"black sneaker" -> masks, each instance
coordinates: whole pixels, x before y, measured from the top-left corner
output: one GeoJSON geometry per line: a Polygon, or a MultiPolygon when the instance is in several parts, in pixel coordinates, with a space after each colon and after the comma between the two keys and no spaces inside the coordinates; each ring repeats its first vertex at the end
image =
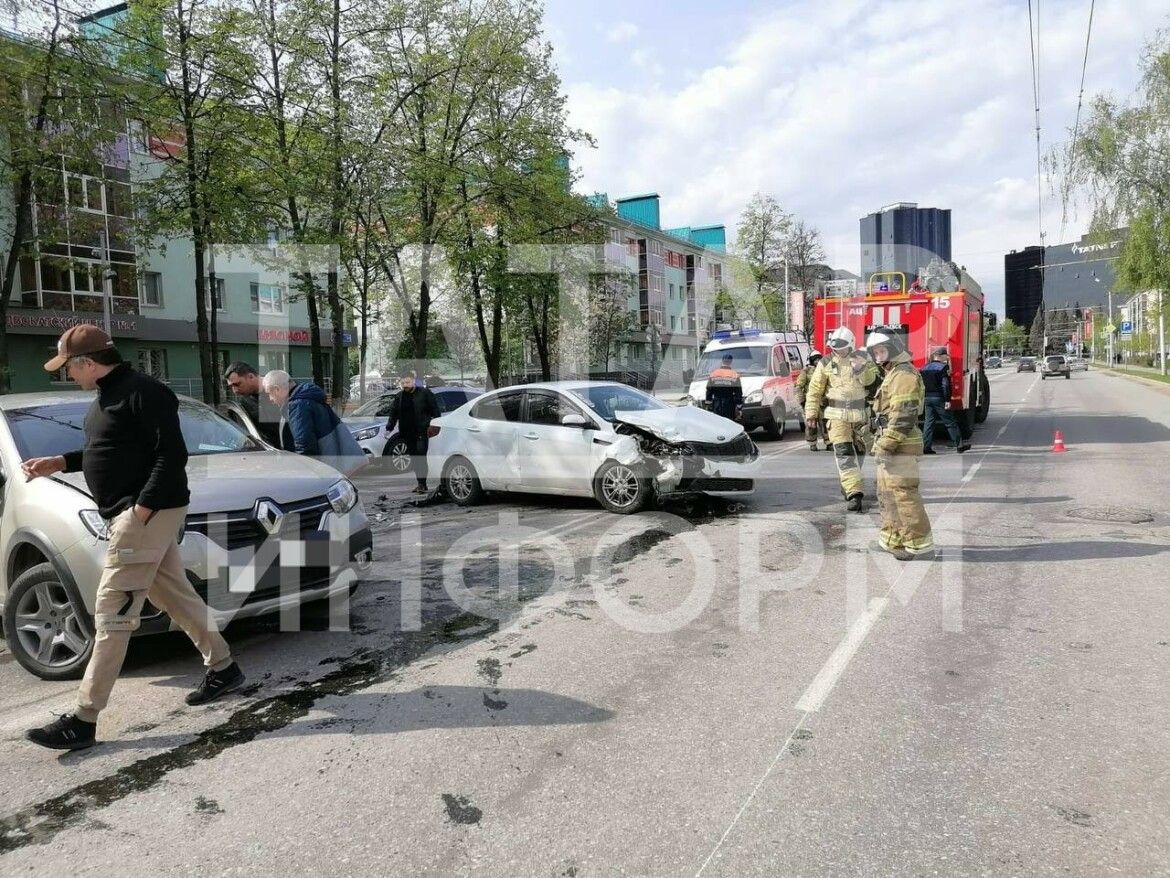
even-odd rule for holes
{"type": "Polygon", "coordinates": [[[961,454],[971,449],[971,443],[965,443],[957,446],[957,453],[961,454]]]}
{"type": "Polygon", "coordinates": [[[26,739],[45,748],[56,750],[77,750],[89,748],[95,744],[96,723],[85,722],[73,714],[62,714],[55,721],[42,728],[27,730],[26,739]]]}
{"type": "Polygon", "coordinates": [[[415,487],[411,493],[416,494],[424,494],[428,493],[428,488],[424,485],[420,484],[415,487]]]}
{"type": "Polygon", "coordinates": [[[186,703],[190,705],[198,705],[210,702],[226,694],[239,688],[244,682],[246,678],[237,663],[233,662],[230,666],[221,671],[208,671],[203,680],[197,688],[186,696],[186,703]]]}
{"type": "Polygon", "coordinates": [[[854,512],[863,512],[863,493],[855,493],[848,496],[847,501],[847,510],[854,512]]]}
{"type": "Polygon", "coordinates": [[[923,452],[924,455],[935,455],[938,453],[932,448],[925,448],[923,452]]]}

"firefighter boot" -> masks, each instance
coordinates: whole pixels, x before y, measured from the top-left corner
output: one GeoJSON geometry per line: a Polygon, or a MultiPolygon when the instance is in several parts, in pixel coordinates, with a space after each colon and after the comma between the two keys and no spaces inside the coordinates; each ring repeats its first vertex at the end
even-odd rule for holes
{"type": "Polygon", "coordinates": [[[865,511],[863,503],[864,495],[860,492],[851,493],[847,498],[847,509],[848,511],[861,513],[865,511]]]}

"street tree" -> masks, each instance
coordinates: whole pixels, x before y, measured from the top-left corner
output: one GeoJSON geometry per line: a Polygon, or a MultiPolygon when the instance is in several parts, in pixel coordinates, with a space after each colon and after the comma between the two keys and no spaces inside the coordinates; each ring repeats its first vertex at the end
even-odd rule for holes
{"type": "Polygon", "coordinates": [[[748,287],[759,305],[755,308],[749,307],[745,301],[738,301],[735,311],[751,311],[758,321],[758,311],[763,310],[775,326],[781,326],[785,320],[787,304],[783,298],[778,278],[782,273],[793,222],[792,215],[783,210],[774,196],[757,191],[745,207],[736,230],[735,252],[746,264],[748,287]]]}
{"type": "MultiPolygon", "coordinates": [[[[19,36],[0,34],[0,139],[0,189],[11,193],[11,203],[0,212],[0,394],[8,391],[11,385],[6,320],[19,276],[23,292],[35,291],[34,259],[44,244],[56,243],[60,224],[52,221],[67,209],[61,167],[62,155],[95,167],[98,178],[104,176],[98,156],[101,148],[110,142],[124,117],[108,98],[111,75],[103,56],[94,54],[78,37],[57,0],[50,0],[47,24],[38,32],[19,36]],[[43,213],[34,229],[33,206],[36,199],[57,208],[43,213]]],[[[27,11],[21,2],[12,7],[17,18],[27,11]]]]}
{"type": "Polygon", "coordinates": [[[1118,282],[1134,291],[1159,290],[1160,312],[1164,312],[1170,296],[1170,30],[1161,30],[1148,43],[1142,56],[1140,85],[1127,103],[1109,95],[1098,95],[1091,101],[1086,122],[1067,147],[1049,156],[1055,171],[1062,176],[1065,210],[1086,200],[1093,212],[1093,229],[1100,235],[1127,223],[1130,229],[1118,265],[1118,282]]]}
{"type": "Polygon", "coordinates": [[[789,288],[802,291],[804,303],[804,324],[806,332],[811,338],[813,303],[816,296],[818,281],[832,279],[826,276],[826,255],[819,229],[802,219],[796,219],[791,224],[784,242],[784,254],[787,260],[789,288]]]}
{"type": "Polygon", "coordinates": [[[1045,352],[1046,322],[1046,317],[1043,300],[1038,307],[1029,332],[1029,349],[1035,356],[1042,356],[1045,352]]]}
{"type": "Polygon", "coordinates": [[[619,275],[608,275],[591,279],[587,328],[590,360],[593,364],[601,366],[603,371],[609,372],[612,359],[619,351],[627,336],[639,330],[638,322],[629,307],[629,297],[633,286],[631,277],[619,275]]]}
{"type": "Polygon", "coordinates": [[[194,274],[190,294],[194,297],[203,399],[212,404],[219,402],[220,384],[217,332],[217,297],[209,293],[215,286],[213,255],[216,241],[248,241],[256,236],[257,216],[248,183],[253,175],[247,138],[248,118],[242,106],[244,76],[251,59],[232,40],[244,21],[240,10],[204,0],[142,0],[130,6],[126,19],[113,36],[118,40],[117,60],[132,111],[144,122],[155,164],[155,171],[140,178],[135,188],[137,238],[147,249],[168,238],[189,237],[193,250],[194,274]]]}

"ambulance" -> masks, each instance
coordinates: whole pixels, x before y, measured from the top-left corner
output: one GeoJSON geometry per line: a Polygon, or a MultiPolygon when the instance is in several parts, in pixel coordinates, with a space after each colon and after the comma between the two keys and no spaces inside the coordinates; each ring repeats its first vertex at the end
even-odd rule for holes
{"type": "Polygon", "coordinates": [[[688,404],[706,408],[707,375],[721,366],[723,357],[730,354],[733,368],[739,373],[744,397],[741,413],[737,420],[748,432],[762,427],[770,439],[781,439],[789,421],[795,421],[803,430],[803,413],[796,399],[795,390],[796,379],[806,366],[811,348],[802,333],[793,331],[771,332],[755,329],[715,330],[701,357],[689,388],[688,404]]]}

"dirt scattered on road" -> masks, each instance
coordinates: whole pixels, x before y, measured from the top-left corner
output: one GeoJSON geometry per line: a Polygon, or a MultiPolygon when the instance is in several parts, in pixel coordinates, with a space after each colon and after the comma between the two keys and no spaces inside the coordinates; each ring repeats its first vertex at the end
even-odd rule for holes
{"type": "Polygon", "coordinates": [[[482,810],[472,805],[467,797],[450,794],[443,794],[442,798],[446,811],[448,820],[458,825],[475,825],[479,823],[483,816],[482,810]]]}
{"type": "Polygon", "coordinates": [[[479,676],[495,687],[498,683],[502,676],[502,667],[499,660],[492,658],[484,658],[477,662],[479,676]]]}

